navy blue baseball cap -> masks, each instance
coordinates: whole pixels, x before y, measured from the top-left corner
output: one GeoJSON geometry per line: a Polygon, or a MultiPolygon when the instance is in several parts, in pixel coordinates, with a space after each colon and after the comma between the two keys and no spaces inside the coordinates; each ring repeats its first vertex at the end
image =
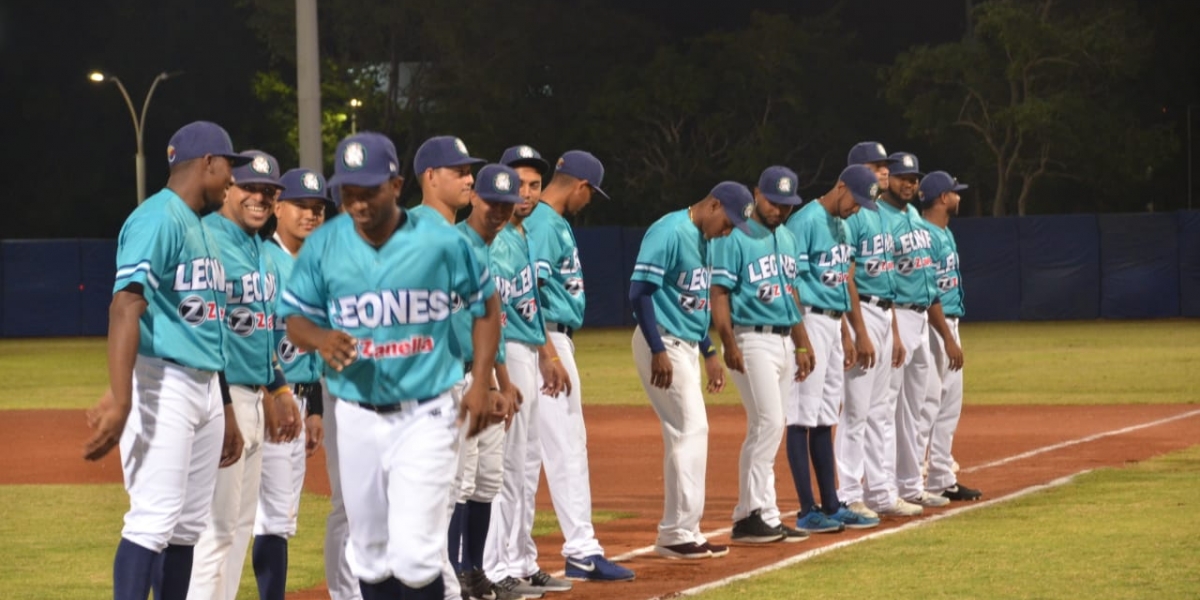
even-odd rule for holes
{"type": "Polygon", "coordinates": [[[519,166],[528,166],[537,170],[541,175],[545,176],[549,170],[549,164],[533,147],[526,145],[517,145],[509,148],[505,150],[500,160],[501,163],[510,167],[515,168],[519,166]]]}
{"type": "Polygon", "coordinates": [[[475,177],[475,192],[486,201],[519,204],[522,200],[518,193],[520,186],[520,177],[513,168],[500,164],[488,164],[483,167],[475,177]]]}
{"type": "Polygon", "coordinates": [[[855,144],[848,153],[847,165],[858,165],[876,162],[893,162],[882,144],[874,141],[868,141],[855,144]]]}
{"type": "Polygon", "coordinates": [[[425,141],[417,150],[414,159],[414,172],[419,175],[430,169],[467,165],[484,164],[486,160],[470,157],[466,146],[461,139],[453,136],[436,136],[425,141]]]}
{"type": "Polygon", "coordinates": [[[565,153],[558,159],[555,169],[555,173],[563,173],[587,182],[594,191],[605,199],[610,199],[609,195],[601,189],[604,173],[604,168],[602,164],[595,156],[588,152],[580,150],[572,150],[565,153]]]}
{"type": "Polygon", "coordinates": [[[754,203],[753,196],[745,185],[731,181],[724,181],[716,185],[711,191],[709,195],[719,200],[726,214],[736,227],[744,233],[751,235],[755,235],[746,221],[752,216],[754,203]]]}
{"type": "Polygon", "coordinates": [[[167,159],[170,166],[208,155],[221,156],[227,159],[236,167],[250,162],[251,158],[243,157],[235,152],[229,134],[219,125],[206,121],[196,121],[184,126],[174,133],[169,142],[167,150],[167,159]]]}
{"type": "Polygon", "coordinates": [[[280,180],[283,190],[278,199],[282,201],[312,199],[328,200],[326,195],[327,191],[326,180],[321,174],[308,169],[294,168],[284,173],[280,180]]]}
{"type": "Polygon", "coordinates": [[[378,186],[401,175],[394,144],[387,136],[373,132],[361,132],[343,139],[336,148],[334,174],[327,183],[332,187],[351,185],[369,188],[378,186]]]}
{"type": "Polygon", "coordinates": [[[921,181],[919,185],[919,197],[922,203],[926,205],[930,204],[944,194],[951,191],[955,192],[967,189],[970,186],[958,182],[958,180],[945,171],[935,171],[925,176],[921,181]]]}
{"type": "Polygon", "coordinates": [[[245,150],[239,154],[249,159],[247,163],[233,169],[234,181],[236,185],[255,184],[263,184],[272,185],[280,188],[284,187],[280,180],[281,172],[277,160],[268,153],[258,150],[245,150]]]}
{"type": "Polygon", "coordinates": [[[876,200],[879,194],[879,187],[878,180],[874,172],[864,165],[858,164],[848,166],[839,176],[839,180],[845,184],[858,204],[864,208],[871,210],[878,210],[876,200]]]}
{"type": "Polygon", "coordinates": [[[915,155],[907,152],[896,152],[889,155],[889,160],[895,161],[889,167],[889,171],[890,175],[904,175],[911,174],[919,177],[924,175],[919,171],[919,161],[915,155]]]}
{"type": "Polygon", "coordinates": [[[775,204],[793,206],[798,205],[802,202],[797,193],[798,177],[791,169],[783,166],[771,166],[763,171],[758,182],[758,190],[771,202],[775,204]]]}

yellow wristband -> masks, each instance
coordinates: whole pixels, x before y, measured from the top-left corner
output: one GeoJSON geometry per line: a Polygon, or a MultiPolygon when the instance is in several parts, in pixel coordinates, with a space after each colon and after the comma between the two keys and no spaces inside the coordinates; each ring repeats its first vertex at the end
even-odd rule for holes
{"type": "Polygon", "coordinates": [[[558,361],[561,359],[557,356],[551,358],[551,361],[558,361]]]}
{"type": "Polygon", "coordinates": [[[809,350],[805,347],[798,347],[795,349],[795,353],[807,353],[808,351],[809,350]]]}

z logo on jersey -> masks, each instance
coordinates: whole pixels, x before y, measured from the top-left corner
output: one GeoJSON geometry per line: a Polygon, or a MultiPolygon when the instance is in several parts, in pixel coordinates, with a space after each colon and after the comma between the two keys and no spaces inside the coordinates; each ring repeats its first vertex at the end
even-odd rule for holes
{"type": "Polygon", "coordinates": [[[946,276],[938,278],[937,283],[938,288],[941,293],[945,293],[958,287],[958,278],[955,276],[946,276]]]}
{"type": "Polygon", "coordinates": [[[708,300],[692,294],[684,293],[680,293],[678,297],[680,306],[684,313],[691,314],[700,311],[702,312],[708,310],[708,300]]]}
{"type": "Polygon", "coordinates": [[[517,313],[527,322],[532,322],[534,319],[538,311],[538,306],[536,300],[533,298],[526,298],[518,302],[516,306],[517,313]]]}
{"type": "Polygon", "coordinates": [[[928,257],[919,257],[903,256],[896,263],[896,271],[902,275],[907,276],[920,269],[926,268],[933,265],[933,261],[928,257]]]}
{"type": "Polygon", "coordinates": [[[584,283],[582,278],[575,277],[567,279],[564,283],[565,290],[572,296],[580,296],[584,291],[584,283]]]}
{"type": "Polygon", "coordinates": [[[183,321],[194,327],[202,324],[209,318],[208,313],[217,311],[215,303],[206,301],[199,296],[191,295],[184,298],[180,303],[178,307],[178,313],[183,321]]]}
{"type": "Polygon", "coordinates": [[[890,271],[894,270],[895,266],[893,262],[878,258],[873,257],[873,258],[868,259],[864,265],[866,272],[869,277],[876,277],[890,271]]]}
{"type": "Polygon", "coordinates": [[[262,312],[255,312],[243,306],[241,306],[227,312],[226,322],[229,328],[233,333],[241,337],[248,337],[256,330],[274,329],[274,315],[268,315],[262,312]]]}
{"type": "Polygon", "coordinates": [[[296,358],[306,353],[293,344],[288,338],[284,337],[280,341],[277,347],[277,355],[280,361],[286,364],[294,362],[296,358]]]}
{"type": "Polygon", "coordinates": [[[843,286],[849,278],[849,274],[846,272],[828,270],[821,273],[821,280],[822,284],[830,288],[837,288],[843,286]]]}
{"type": "Polygon", "coordinates": [[[764,283],[757,288],[757,298],[764,303],[771,303],[777,298],[783,296],[785,291],[787,295],[791,295],[793,289],[791,285],[786,285],[782,287],[778,284],[764,283]]]}

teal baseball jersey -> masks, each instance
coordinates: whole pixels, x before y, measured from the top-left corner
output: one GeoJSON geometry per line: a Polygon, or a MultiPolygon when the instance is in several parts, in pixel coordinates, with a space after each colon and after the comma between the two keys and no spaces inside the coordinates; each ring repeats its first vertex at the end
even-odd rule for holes
{"type": "Polygon", "coordinates": [[[226,278],[218,247],[196,213],[173,191],[164,188],[136,208],[123,225],[118,240],[114,294],[133,284],[141,284],[148,305],[139,322],[139,354],[170,360],[187,367],[207,371],[221,371],[225,366],[223,346],[224,330],[221,322],[225,309],[226,278]]]}
{"type": "Polygon", "coordinates": [[[537,278],[543,282],[540,292],[544,320],[577,329],[582,326],[586,304],[584,290],[583,271],[579,260],[577,244],[570,225],[552,207],[540,202],[523,223],[534,254],[537,278]]]}
{"type": "Polygon", "coordinates": [[[885,201],[878,202],[880,212],[887,212],[891,221],[894,244],[896,294],[895,301],[900,304],[909,304],[927,307],[933,304],[937,296],[936,276],[933,269],[932,244],[930,231],[923,225],[924,221],[914,207],[907,205],[901,211],[885,201]]]}
{"type": "Polygon", "coordinates": [[[798,276],[796,239],[788,229],[782,226],[775,229],[770,236],[756,239],[735,228],[731,235],[711,240],[712,260],[712,285],[729,289],[733,325],[745,326],[776,326],[787,327],[802,321],[802,316],[793,299],[792,293],[798,276]]]}
{"type": "Polygon", "coordinates": [[[643,239],[632,274],[632,281],[642,281],[659,286],[651,298],[658,324],[669,334],[689,342],[698,342],[707,335],[710,322],[709,289],[711,266],[708,261],[708,243],[688,215],[686,209],[668,213],[650,226],[643,239]]]}
{"type": "MultiPolygon", "coordinates": [[[[286,379],[290,383],[316,383],[323,373],[323,361],[317,352],[305,352],[294,345],[286,336],[286,325],[283,318],[276,318],[274,331],[275,353],[286,379]]],[[[277,239],[264,244],[264,249],[274,263],[278,274],[278,290],[286,289],[297,259],[279,244],[277,239]]],[[[282,301],[278,293],[277,296],[276,313],[282,301]]]]}
{"type": "Polygon", "coordinates": [[[934,269],[939,296],[945,315],[949,317],[961,317],[965,315],[963,300],[964,296],[961,286],[961,272],[955,237],[949,228],[943,228],[925,220],[925,225],[931,234],[932,242],[931,250],[934,263],[934,269]]]}
{"type": "MultiPolygon", "coordinates": [[[[462,309],[466,306],[460,301],[456,301],[452,317],[452,324],[454,335],[460,354],[465,362],[473,362],[473,328],[475,317],[482,314],[462,309]]],[[[464,221],[453,228],[467,241],[473,253],[475,258],[479,263],[487,266],[489,272],[494,276],[493,264],[490,246],[464,221]]],[[[503,330],[495,363],[504,364],[505,360],[503,330]]],[[[440,214],[435,217],[441,219],[440,214]]]]}
{"type": "Polygon", "coordinates": [[[859,294],[892,300],[896,297],[894,270],[894,244],[890,213],[884,211],[860,210],[845,221],[848,233],[849,244],[854,248],[855,272],[854,278],[859,294]]]}
{"type": "Polygon", "coordinates": [[[317,229],[305,242],[284,292],[280,315],[283,319],[299,314],[322,326],[346,332],[358,340],[357,359],[341,371],[326,370],[326,379],[332,396],[356,402],[384,405],[406,400],[430,398],[443,393],[463,378],[462,358],[453,352],[451,315],[456,295],[468,309],[482,314],[484,301],[496,292],[486,265],[481,263],[465,239],[447,227],[443,220],[409,214],[404,222],[380,248],[371,247],[357,232],[352,218],[335,219],[317,229]]]}
{"type": "Polygon", "coordinates": [[[785,226],[796,238],[798,279],[801,301],[804,305],[827,310],[848,311],[850,307],[848,281],[850,264],[853,259],[853,247],[848,244],[849,233],[844,220],[830,214],[816,199],[807,203],[786,222],[785,226]]]}
{"type": "Polygon", "coordinates": [[[505,339],[536,346],[546,344],[545,325],[540,303],[531,253],[527,239],[517,228],[509,223],[494,239],[491,248],[491,268],[504,311],[503,328],[505,339]]]}
{"type": "Polygon", "coordinates": [[[269,385],[274,379],[274,335],[277,287],[277,275],[273,261],[266,252],[263,241],[256,235],[247,234],[240,226],[217,212],[201,220],[221,249],[226,278],[226,308],[224,320],[228,333],[224,336],[225,370],[227,383],[251,386],[269,385]]]}

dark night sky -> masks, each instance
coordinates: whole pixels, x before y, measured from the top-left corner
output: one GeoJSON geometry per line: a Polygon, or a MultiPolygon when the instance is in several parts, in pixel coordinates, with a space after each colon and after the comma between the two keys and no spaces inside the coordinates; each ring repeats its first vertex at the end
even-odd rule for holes
{"type": "MultiPolygon", "coordinates": [[[[113,85],[96,86],[85,79],[90,69],[103,68],[121,77],[139,107],[148,85],[159,71],[184,70],[186,74],[159,86],[146,122],[147,188],[151,194],[165,182],[166,170],[162,158],[169,135],[183,123],[201,118],[219,121],[232,132],[237,147],[274,146],[260,117],[245,109],[255,103],[248,83],[254,72],[271,66],[269,54],[245,23],[246,9],[230,0],[202,4],[180,0],[82,0],[40,1],[0,0],[0,126],[1,152],[8,171],[5,199],[9,209],[0,220],[0,238],[42,237],[115,236],[124,214],[107,208],[112,203],[132,205],[134,194],[134,136],[127,109],[113,85]]],[[[965,29],[965,0],[924,0],[917,2],[873,0],[745,0],[741,1],[607,0],[612,5],[654,23],[673,40],[714,30],[732,30],[747,24],[752,9],[809,17],[833,10],[861,43],[862,58],[882,64],[912,44],[933,44],[960,39],[965,29]]],[[[1156,73],[1145,82],[1168,108],[1168,117],[1182,121],[1182,107],[1200,98],[1195,86],[1197,3],[1178,1],[1145,2],[1143,14],[1155,29],[1157,46],[1156,73]]]]}

